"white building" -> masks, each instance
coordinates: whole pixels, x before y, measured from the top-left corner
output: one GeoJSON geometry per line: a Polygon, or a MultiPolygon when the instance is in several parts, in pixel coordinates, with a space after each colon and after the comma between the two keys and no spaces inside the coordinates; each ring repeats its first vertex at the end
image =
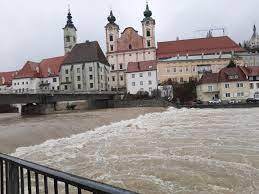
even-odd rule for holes
{"type": "Polygon", "coordinates": [[[244,52],[240,53],[236,53],[235,55],[241,58],[242,58],[243,61],[245,66],[259,66],[259,53],[255,52],[244,52]]]}
{"type": "Polygon", "coordinates": [[[12,81],[12,91],[16,93],[31,93],[46,92],[59,90],[59,69],[65,58],[65,56],[60,56],[62,57],[57,57],[46,59],[43,60],[39,63],[28,61],[15,75],[12,81]]]}
{"type": "Polygon", "coordinates": [[[245,74],[247,78],[247,79],[249,82],[249,91],[250,89],[249,96],[250,98],[254,98],[259,99],[259,67],[241,67],[241,68],[245,74]]]}
{"type": "Polygon", "coordinates": [[[14,77],[16,73],[17,72],[14,71],[10,72],[0,72],[0,93],[6,93],[11,92],[12,88],[12,80],[14,77]]]}
{"type": "Polygon", "coordinates": [[[126,73],[127,87],[127,92],[131,94],[137,94],[139,91],[144,92],[148,92],[151,96],[152,91],[157,89],[158,85],[157,80],[157,65],[155,60],[151,61],[135,62],[130,62],[127,69],[126,73]]]}
{"type": "Polygon", "coordinates": [[[104,54],[97,41],[91,42],[87,41],[84,43],[76,44],[71,51],[67,55],[62,65],[60,70],[60,74],[61,90],[70,91],[106,91],[110,89],[109,82],[109,70],[110,66],[104,54]]]}
{"type": "Polygon", "coordinates": [[[119,25],[115,24],[116,19],[111,11],[108,19],[109,23],[105,26],[106,34],[107,59],[111,67],[110,83],[113,90],[126,90],[126,79],[125,79],[127,67],[129,62],[138,62],[143,61],[156,60],[156,53],[155,30],[155,20],[151,17],[152,13],[147,4],[144,14],[145,18],[141,21],[142,25],[142,36],[138,34],[138,31],[131,27],[127,27],[120,35],[120,30],[119,25]]]}

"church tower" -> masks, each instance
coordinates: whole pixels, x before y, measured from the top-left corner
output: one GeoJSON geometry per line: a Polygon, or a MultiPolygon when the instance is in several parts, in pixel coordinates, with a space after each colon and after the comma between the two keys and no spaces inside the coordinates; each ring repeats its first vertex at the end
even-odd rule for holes
{"type": "Polygon", "coordinates": [[[64,46],[65,54],[66,54],[71,51],[73,47],[77,44],[77,36],[76,32],[77,30],[72,21],[72,16],[70,12],[70,8],[68,11],[67,20],[66,26],[63,28],[64,32],[64,46]]]}
{"type": "Polygon", "coordinates": [[[155,36],[155,20],[150,16],[152,16],[152,12],[149,8],[148,2],[146,5],[146,10],[144,12],[144,17],[145,17],[142,21],[142,28],[144,40],[144,47],[147,48],[151,48],[156,47],[155,36]]]}
{"type": "Polygon", "coordinates": [[[110,13],[110,14],[107,19],[109,23],[105,26],[106,34],[106,41],[107,53],[109,52],[113,52],[117,51],[117,41],[119,37],[119,26],[115,23],[116,19],[111,10],[110,13]]]}

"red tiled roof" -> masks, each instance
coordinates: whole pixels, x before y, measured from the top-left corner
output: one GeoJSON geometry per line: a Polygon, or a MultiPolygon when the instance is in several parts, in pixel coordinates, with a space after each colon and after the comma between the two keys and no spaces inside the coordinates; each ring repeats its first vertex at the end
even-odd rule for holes
{"type": "Polygon", "coordinates": [[[199,84],[208,84],[217,83],[218,81],[218,73],[206,73],[208,74],[204,74],[199,81],[199,84]]]}
{"type": "Polygon", "coordinates": [[[24,78],[39,77],[41,76],[39,71],[37,71],[37,69],[39,70],[39,63],[34,62],[30,61],[26,62],[26,63],[21,70],[20,69],[16,75],[15,74],[15,79],[24,78]]]}
{"type": "Polygon", "coordinates": [[[8,85],[8,86],[12,84],[12,80],[14,77],[16,72],[14,71],[10,71],[12,72],[0,72],[0,85],[8,85]]]}
{"type": "Polygon", "coordinates": [[[242,71],[241,67],[237,66],[239,67],[227,68],[225,68],[221,69],[219,73],[212,73],[204,74],[200,80],[199,79],[199,84],[208,84],[215,83],[228,82],[245,81],[247,80],[245,73],[242,71]],[[235,76],[235,75],[239,76],[235,79],[229,79],[229,76],[235,76]]]}
{"type": "Polygon", "coordinates": [[[153,60],[152,61],[148,61],[136,62],[129,62],[128,65],[127,69],[127,73],[140,72],[147,71],[156,70],[157,68],[157,61],[153,60]]]}
{"type": "Polygon", "coordinates": [[[247,76],[259,76],[259,67],[255,66],[251,66],[247,67],[240,67],[247,76]]]}
{"type": "Polygon", "coordinates": [[[174,41],[162,42],[158,42],[157,54],[157,58],[161,59],[162,58],[168,58],[176,56],[179,54],[180,56],[189,55],[199,55],[203,53],[206,54],[212,54],[222,52],[222,53],[227,52],[235,51],[236,52],[240,52],[244,51],[240,46],[233,41],[233,40],[226,36],[225,36],[220,37],[202,38],[196,39],[180,40],[174,41]]]}
{"type": "Polygon", "coordinates": [[[43,59],[40,63],[39,65],[41,76],[41,77],[58,76],[59,74],[59,70],[62,63],[64,62],[65,56],[59,56],[61,57],[56,57],[47,59],[43,59]],[[49,72],[50,69],[50,74],[49,72]]]}

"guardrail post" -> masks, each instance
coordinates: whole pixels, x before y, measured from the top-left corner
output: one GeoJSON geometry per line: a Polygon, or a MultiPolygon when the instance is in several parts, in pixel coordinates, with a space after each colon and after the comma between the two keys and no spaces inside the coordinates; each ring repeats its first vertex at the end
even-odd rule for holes
{"type": "Polygon", "coordinates": [[[13,163],[9,162],[7,167],[8,171],[8,189],[7,187],[8,194],[19,194],[19,173],[18,166],[17,166],[13,163]]]}

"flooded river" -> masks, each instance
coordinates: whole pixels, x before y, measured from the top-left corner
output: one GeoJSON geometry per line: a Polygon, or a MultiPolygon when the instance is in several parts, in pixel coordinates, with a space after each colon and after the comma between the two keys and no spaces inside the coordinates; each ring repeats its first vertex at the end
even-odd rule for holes
{"type": "MultiPolygon", "coordinates": [[[[54,140],[49,140],[42,144],[17,149],[13,155],[82,176],[142,193],[150,194],[181,193],[193,194],[222,193],[228,194],[249,193],[255,194],[259,193],[259,109],[220,109],[216,110],[210,109],[179,109],[170,108],[163,112],[149,113],[134,119],[117,122],[91,130],[66,138],[54,140]]],[[[51,123],[49,118],[42,117],[36,122],[25,120],[23,124],[13,122],[8,130],[16,130],[15,126],[32,128],[45,127],[47,134],[50,127],[60,126],[57,121],[51,123]]],[[[89,124],[81,117],[86,113],[77,113],[77,116],[65,115],[63,119],[66,124],[66,128],[70,128],[76,131],[84,127],[89,128],[89,124]],[[70,118],[71,122],[65,122],[70,118]]],[[[2,124],[4,119],[0,120],[0,129],[2,124]]],[[[61,114],[59,122],[63,122],[61,114]]],[[[131,109],[125,109],[124,114],[131,109]]],[[[94,123],[96,118],[92,117],[94,123]]]]}

